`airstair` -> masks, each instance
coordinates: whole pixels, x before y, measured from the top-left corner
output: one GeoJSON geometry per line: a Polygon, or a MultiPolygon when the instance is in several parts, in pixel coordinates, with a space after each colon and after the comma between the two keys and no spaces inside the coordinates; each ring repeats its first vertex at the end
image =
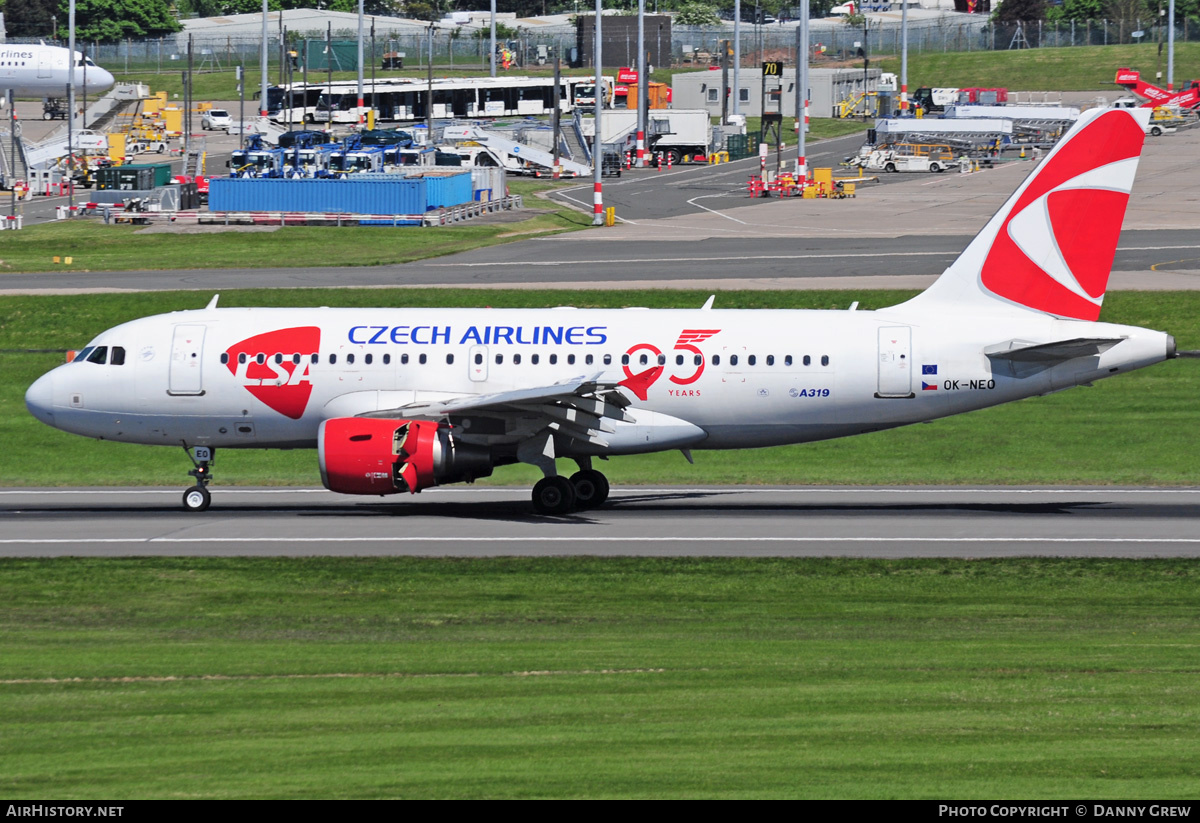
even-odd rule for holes
{"type": "MultiPolygon", "coordinates": [[[[467,125],[469,126],[447,126],[443,132],[443,139],[449,141],[473,141],[489,148],[501,155],[509,157],[521,162],[552,169],[554,165],[554,155],[550,152],[512,140],[494,132],[467,125]]],[[[564,172],[578,176],[587,176],[593,172],[590,166],[560,156],[557,161],[564,172]]]]}

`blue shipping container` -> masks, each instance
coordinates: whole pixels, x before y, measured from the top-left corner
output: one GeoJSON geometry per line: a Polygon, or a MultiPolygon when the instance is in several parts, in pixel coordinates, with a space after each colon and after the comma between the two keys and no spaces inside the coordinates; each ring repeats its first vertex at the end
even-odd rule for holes
{"type": "Polygon", "coordinates": [[[353,175],[347,179],[212,178],[210,182],[209,207],[211,211],[337,212],[360,214],[423,214],[428,209],[471,202],[471,174],[467,171],[448,179],[369,174],[353,175]]]}

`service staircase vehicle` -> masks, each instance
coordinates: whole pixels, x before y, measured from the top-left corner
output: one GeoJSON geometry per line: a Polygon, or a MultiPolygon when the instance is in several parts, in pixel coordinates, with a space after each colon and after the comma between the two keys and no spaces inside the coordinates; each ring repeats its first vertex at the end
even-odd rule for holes
{"type": "MultiPolygon", "coordinates": [[[[443,140],[449,142],[474,142],[491,149],[506,159],[506,169],[518,173],[532,174],[540,170],[553,170],[555,163],[555,156],[550,152],[512,140],[497,133],[474,126],[447,126],[443,131],[443,140]]],[[[558,164],[564,174],[579,176],[586,176],[592,173],[591,167],[559,155],[558,164]]]]}

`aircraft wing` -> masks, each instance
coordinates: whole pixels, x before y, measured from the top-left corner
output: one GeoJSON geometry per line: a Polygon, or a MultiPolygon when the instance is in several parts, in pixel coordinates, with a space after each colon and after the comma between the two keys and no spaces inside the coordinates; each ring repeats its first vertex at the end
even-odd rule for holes
{"type": "Polygon", "coordinates": [[[530,432],[548,428],[558,433],[603,446],[608,444],[600,437],[600,432],[612,432],[613,428],[606,421],[636,422],[625,410],[631,403],[616,383],[600,382],[598,374],[591,377],[580,377],[557,384],[490,394],[458,397],[442,401],[411,403],[396,408],[362,413],[362,417],[397,419],[451,420],[462,427],[465,438],[475,435],[517,440],[529,436],[530,432]]]}
{"type": "Polygon", "coordinates": [[[1066,361],[1074,358],[1097,355],[1120,343],[1125,338],[1076,338],[1040,344],[1033,344],[1015,340],[987,348],[984,352],[989,358],[1012,361],[1016,363],[1030,363],[1049,364],[1066,361]]]}

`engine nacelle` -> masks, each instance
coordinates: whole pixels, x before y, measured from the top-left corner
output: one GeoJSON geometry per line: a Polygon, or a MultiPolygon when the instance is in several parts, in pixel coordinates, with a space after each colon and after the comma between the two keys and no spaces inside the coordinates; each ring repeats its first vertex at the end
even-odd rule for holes
{"type": "Polygon", "coordinates": [[[430,486],[471,480],[491,475],[493,466],[487,448],[460,443],[453,437],[450,428],[431,421],[393,420],[352,417],[328,419],[321,424],[318,434],[319,465],[323,484],[332,491],[349,494],[385,495],[406,492],[415,493],[430,486]]]}

